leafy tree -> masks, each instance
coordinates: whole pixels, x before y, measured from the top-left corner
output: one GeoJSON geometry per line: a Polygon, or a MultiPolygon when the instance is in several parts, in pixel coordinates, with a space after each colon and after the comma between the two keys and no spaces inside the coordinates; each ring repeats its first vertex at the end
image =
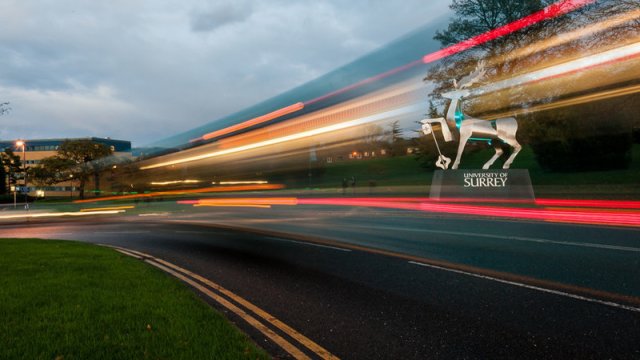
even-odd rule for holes
{"type": "Polygon", "coordinates": [[[407,140],[402,137],[402,131],[398,121],[393,121],[389,126],[388,137],[389,141],[387,145],[388,152],[392,156],[400,156],[405,155],[407,145],[407,140]]]}
{"type": "MultiPolygon", "coordinates": [[[[480,1],[482,0],[454,0],[450,6],[456,15],[450,22],[446,30],[438,31],[434,37],[437,40],[444,46],[455,44],[469,38],[494,29],[517,20],[543,8],[556,0],[526,0],[522,1],[502,0],[480,1]]],[[[501,38],[496,42],[480,44],[480,46],[489,51],[493,51],[496,47],[504,46],[504,43],[508,41],[513,42],[513,38],[501,38]]]]}
{"type": "Polygon", "coordinates": [[[363,129],[362,143],[359,151],[367,151],[369,152],[376,151],[381,148],[384,141],[384,129],[378,125],[372,124],[363,129]]]}
{"type": "MultiPolygon", "coordinates": [[[[8,148],[3,151],[5,152],[0,153],[0,194],[4,194],[8,193],[10,185],[15,184],[15,179],[16,169],[19,169],[21,164],[18,156],[14,155],[12,150],[8,148]]],[[[4,115],[10,111],[9,102],[2,102],[0,105],[0,116],[4,115]]]]}
{"type": "Polygon", "coordinates": [[[127,157],[119,157],[112,156],[103,159],[110,162],[105,166],[111,170],[106,173],[107,179],[111,185],[111,191],[114,191],[122,193],[133,191],[137,188],[133,185],[140,182],[139,178],[135,179],[138,174],[138,170],[136,165],[132,159],[127,157]]]}
{"type": "Polygon", "coordinates": [[[0,171],[0,191],[4,194],[9,192],[9,187],[16,184],[16,176],[23,171],[22,167],[22,163],[19,156],[15,154],[11,148],[7,148],[2,152],[0,154],[0,164],[1,162],[0,171]]]}
{"type": "Polygon", "coordinates": [[[39,166],[34,168],[32,171],[32,177],[36,183],[44,185],[51,185],[66,181],[75,176],[72,169],[77,166],[74,161],[57,156],[51,156],[41,160],[39,166]]]}
{"type": "Polygon", "coordinates": [[[41,160],[40,166],[34,170],[33,177],[35,181],[45,184],[54,184],[69,180],[71,177],[79,181],[79,197],[83,200],[86,183],[92,175],[95,177],[97,186],[99,173],[103,168],[104,162],[100,160],[112,154],[111,150],[108,146],[89,140],[67,140],[60,145],[57,155],[50,157],[41,160]]]}

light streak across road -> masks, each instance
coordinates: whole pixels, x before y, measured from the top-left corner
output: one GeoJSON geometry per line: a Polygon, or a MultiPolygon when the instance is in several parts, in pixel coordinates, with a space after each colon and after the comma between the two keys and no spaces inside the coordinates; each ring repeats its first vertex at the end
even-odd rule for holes
{"type": "Polygon", "coordinates": [[[477,96],[505,89],[541,81],[582,71],[609,64],[634,58],[640,57],[640,42],[639,42],[613,49],[557,65],[542,69],[504,80],[495,82],[488,85],[471,90],[469,96],[477,96]]]}
{"type": "Polygon", "coordinates": [[[140,167],[140,170],[144,170],[179,164],[217,157],[254,149],[301,139],[332,132],[342,130],[353,127],[415,112],[422,109],[422,104],[416,104],[361,118],[332,125],[302,132],[295,134],[258,142],[232,148],[208,152],[200,155],[189,156],[140,167]]]}

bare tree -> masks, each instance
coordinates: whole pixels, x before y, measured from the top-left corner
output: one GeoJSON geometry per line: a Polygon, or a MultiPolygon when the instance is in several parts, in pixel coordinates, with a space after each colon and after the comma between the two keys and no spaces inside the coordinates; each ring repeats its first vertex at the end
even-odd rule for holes
{"type": "Polygon", "coordinates": [[[10,103],[8,102],[2,102],[4,103],[0,103],[0,116],[5,114],[9,112],[11,109],[9,106],[10,103]]]}

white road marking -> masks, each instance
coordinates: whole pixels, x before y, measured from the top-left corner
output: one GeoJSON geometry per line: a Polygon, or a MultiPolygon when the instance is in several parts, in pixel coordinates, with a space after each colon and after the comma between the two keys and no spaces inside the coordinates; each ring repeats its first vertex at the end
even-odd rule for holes
{"type": "Polygon", "coordinates": [[[560,241],[538,238],[514,236],[491,234],[484,234],[468,232],[422,229],[387,226],[356,226],[353,227],[380,229],[387,230],[400,231],[419,232],[439,234],[463,236],[469,236],[487,238],[491,238],[520,241],[542,243],[546,243],[569,246],[573,246],[597,248],[612,250],[640,252],[640,248],[624,246],[602,244],[596,243],[586,243],[566,241],[560,241]]]}
{"type": "Polygon", "coordinates": [[[138,214],[139,217],[158,216],[167,216],[170,214],[167,212],[161,212],[157,213],[146,213],[138,214]]]}
{"type": "Polygon", "coordinates": [[[484,275],[472,273],[464,271],[442,267],[434,265],[413,261],[409,261],[409,263],[416,265],[465,275],[483,279],[507,284],[534,290],[553,294],[571,298],[600,304],[635,312],[640,312],[640,308],[621,304],[613,302],[596,299],[551,289],[548,289],[540,287],[492,277],[484,275]]]}
{"type": "Polygon", "coordinates": [[[319,244],[310,242],[300,241],[268,236],[263,237],[265,238],[284,242],[289,242],[298,244],[307,245],[318,247],[331,249],[346,252],[350,252],[353,250],[349,249],[343,248],[326,245],[319,244]]]}
{"type": "Polygon", "coordinates": [[[145,230],[143,231],[97,231],[93,233],[95,234],[133,234],[148,233],[151,231],[145,230]]]}

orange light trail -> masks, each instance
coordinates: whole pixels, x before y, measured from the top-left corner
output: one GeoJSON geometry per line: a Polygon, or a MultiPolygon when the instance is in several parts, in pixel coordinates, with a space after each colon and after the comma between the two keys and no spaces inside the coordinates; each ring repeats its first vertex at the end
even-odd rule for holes
{"type": "Polygon", "coordinates": [[[199,138],[191,140],[191,142],[202,140],[207,140],[228,134],[237,131],[253,126],[284,116],[288,114],[302,110],[305,105],[301,102],[299,102],[277,110],[272,112],[249,120],[229,127],[208,133],[199,138]]]}
{"type": "Polygon", "coordinates": [[[413,113],[422,109],[422,104],[415,104],[398,108],[384,112],[334,124],[301,132],[244,145],[232,148],[208,152],[203,154],[188,156],[172,160],[164,161],[159,163],[141,166],[139,170],[144,170],[207,159],[259,148],[288,142],[318,135],[323,135],[332,132],[346,129],[402,115],[413,113]]]}
{"type": "Polygon", "coordinates": [[[631,86],[580,96],[564,100],[559,100],[554,102],[543,104],[528,106],[528,107],[490,115],[486,117],[487,120],[491,120],[499,118],[523,114],[523,113],[527,113],[543,111],[553,109],[570,106],[601,100],[628,95],[640,92],[640,85],[631,85],[631,86]]]}
{"type": "Polygon", "coordinates": [[[265,197],[263,198],[233,198],[211,199],[185,200],[177,201],[178,204],[187,204],[197,206],[260,206],[283,205],[298,205],[298,199],[294,197],[265,197]]]}
{"type": "MultiPolygon", "coordinates": [[[[229,185],[248,184],[266,184],[269,182],[265,180],[253,180],[251,181],[221,181],[217,183],[217,184],[222,185],[229,185]]],[[[216,183],[217,182],[212,182],[212,184],[216,184],[216,183]]]]}
{"type": "Polygon", "coordinates": [[[169,191],[165,191],[149,193],[115,196],[111,196],[92,199],[79,200],[75,200],[74,203],[87,203],[114,200],[122,200],[147,198],[171,195],[179,195],[197,193],[215,193],[224,192],[247,191],[270,190],[275,190],[284,188],[284,185],[280,184],[257,184],[253,185],[242,185],[218,187],[212,187],[197,189],[193,189],[169,191]]]}
{"type": "Polygon", "coordinates": [[[132,209],[136,207],[132,205],[130,206],[108,207],[96,208],[91,208],[81,209],[80,212],[84,212],[101,211],[120,210],[132,209]]]}

